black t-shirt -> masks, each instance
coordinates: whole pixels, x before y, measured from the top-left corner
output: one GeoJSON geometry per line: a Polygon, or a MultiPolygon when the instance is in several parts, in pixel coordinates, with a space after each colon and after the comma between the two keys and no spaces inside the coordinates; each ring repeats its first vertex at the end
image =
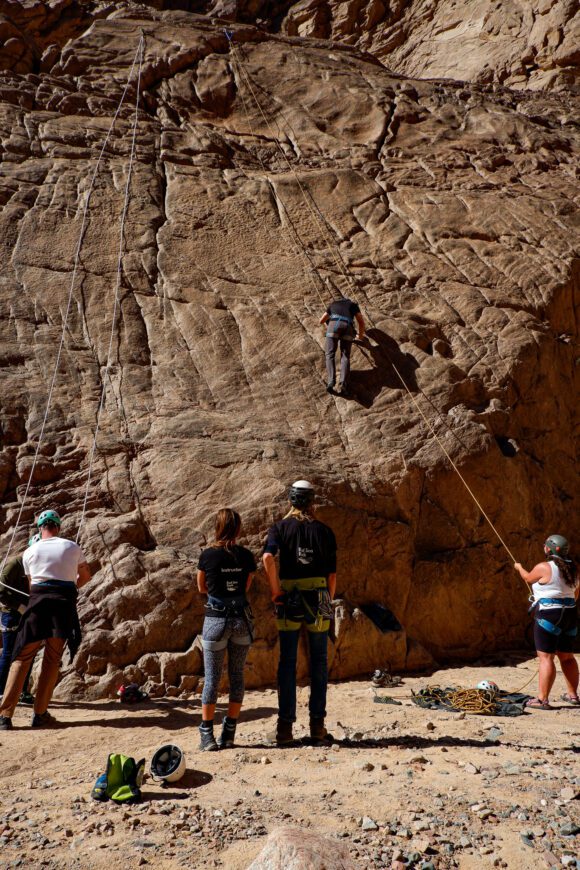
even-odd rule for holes
{"type": "Polygon", "coordinates": [[[269,529],[264,552],[274,555],[279,552],[280,566],[279,579],[298,579],[310,577],[325,577],[336,572],[336,540],[333,531],[323,523],[317,520],[303,521],[290,517],[275,524],[269,529]]]}
{"type": "Polygon", "coordinates": [[[221,546],[211,547],[203,551],[200,555],[198,565],[199,570],[204,571],[209,595],[222,599],[237,597],[245,595],[246,585],[249,575],[256,570],[256,564],[253,554],[247,549],[237,544],[227,549],[221,546]]]}
{"type": "Polygon", "coordinates": [[[357,303],[347,298],[344,298],[331,302],[327,309],[327,313],[331,318],[333,314],[341,317],[345,317],[353,321],[356,314],[360,312],[360,309],[357,303]]]}

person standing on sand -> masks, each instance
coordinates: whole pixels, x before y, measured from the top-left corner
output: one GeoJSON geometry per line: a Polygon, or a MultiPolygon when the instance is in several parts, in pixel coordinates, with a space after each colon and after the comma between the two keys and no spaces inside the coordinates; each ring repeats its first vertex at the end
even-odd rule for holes
{"type": "Polygon", "coordinates": [[[256,569],[256,563],[252,552],[236,543],[241,531],[241,518],[237,512],[229,508],[218,510],[215,527],[215,544],[200,553],[197,576],[198,590],[208,596],[202,633],[205,681],[202,696],[202,722],[199,728],[201,751],[211,751],[233,747],[237,723],[244,696],[244,666],[253,638],[252,614],[246,597],[256,569]],[[228,654],[229,702],[228,711],[223,720],[221,735],[217,742],[213,733],[215,709],[226,650],[228,654]]]}
{"type": "Polygon", "coordinates": [[[23,565],[30,582],[30,599],[16,638],[12,662],[0,710],[0,730],[12,730],[12,717],[32,662],[39,649],[44,644],[43,660],[33,709],[32,728],[40,728],[53,726],[57,722],[47,709],[57,682],[64,647],[67,642],[72,659],[80,643],[80,628],[76,606],[78,590],[90,580],[90,572],[81,548],[75,543],[59,536],[61,519],[55,510],[46,510],[40,514],[37,523],[41,539],[26,550],[23,556],[23,565]]]}
{"type": "MultiPolygon", "coordinates": [[[[28,599],[29,582],[23,566],[23,556],[21,555],[8,562],[0,578],[0,620],[2,636],[2,654],[0,658],[0,700],[3,696],[11,664],[16,637],[26,607],[25,603],[28,599]],[[19,594],[16,590],[20,590],[23,594],[19,594]]],[[[29,684],[33,662],[30,668],[25,680],[19,701],[21,704],[32,706],[35,700],[29,691],[29,684]]],[[[29,541],[29,547],[41,538],[38,532],[29,541]]]]}
{"type": "Polygon", "coordinates": [[[334,389],[336,377],[336,369],[335,358],[337,349],[339,345],[341,354],[340,375],[338,391],[339,395],[346,395],[348,388],[348,378],[350,371],[350,358],[353,341],[355,337],[355,320],[358,328],[357,340],[361,341],[365,334],[365,323],[357,303],[345,297],[342,297],[331,302],[318,323],[328,325],[326,332],[326,346],[325,350],[327,374],[327,392],[332,393],[334,389]]]}
{"type": "Polygon", "coordinates": [[[554,709],[549,702],[549,695],[556,677],[555,656],[559,659],[567,689],[561,699],[574,706],[580,706],[580,699],[578,695],[579,673],[578,663],[573,653],[574,642],[578,631],[576,601],[579,589],[579,580],[576,565],[570,557],[568,541],[560,535],[550,535],[544,544],[545,561],[539,563],[528,573],[519,562],[513,566],[533,591],[535,612],[534,639],[539,661],[539,686],[538,697],[529,700],[525,706],[546,710],[554,709]]]}
{"type": "Polygon", "coordinates": [[[278,674],[278,689],[279,711],[275,739],[277,745],[289,745],[293,739],[293,724],[296,720],[296,673],[299,636],[302,623],[306,625],[310,658],[310,737],[315,743],[331,739],[325,727],[328,674],[327,656],[328,636],[332,611],[331,602],[336,592],[336,539],[331,529],[314,517],[313,504],[315,492],[309,481],[299,480],[290,487],[289,498],[291,508],[284,518],[269,529],[263,555],[263,562],[276,612],[280,646],[278,674]],[[274,559],[279,554],[279,571],[274,559]]]}

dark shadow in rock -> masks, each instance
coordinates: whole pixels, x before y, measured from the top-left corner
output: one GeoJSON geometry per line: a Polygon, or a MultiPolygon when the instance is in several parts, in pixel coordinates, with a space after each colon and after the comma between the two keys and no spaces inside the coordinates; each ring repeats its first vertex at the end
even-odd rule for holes
{"type": "Polygon", "coordinates": [[[363,370],[351,370],[348,383],[349,392],[345,399],[355,401],[367,408],[372,406],[376,398],[384,388],[400,390],[404,388],[395,370],[395,365],[411,393],[418,392],[415,371],[420,365],[411,354],[403,353],[395,340],[380,329],[374,328],[367,331],[367,337],[361,341],[355,341],[351,356],[358,352],[362,354],[371,367],[363,370]]]}

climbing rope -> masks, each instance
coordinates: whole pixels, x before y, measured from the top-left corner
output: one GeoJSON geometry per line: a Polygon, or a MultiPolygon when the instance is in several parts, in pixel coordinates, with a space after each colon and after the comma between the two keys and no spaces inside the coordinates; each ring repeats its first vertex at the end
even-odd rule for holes
{"type": "Polygon", "coordinates": [[[141,77],[145,42],[145,38],[142,33],[137,50],[139,64],[138,68],[135,109],[132,132],[130,156],[124,195],[124,202],[121,216],[117,265],[113,310],[106,363],[105,369],[101,379],[102,383],[101,393],[97,413],[94,433],[89,458],[88,470],[82,509],[75,541],[78,543],[86,513],[86,509],[92,477],[93,464],[95,459],[97,440],[100,426],[101,414],[104,406],[107,377],[110,381],[110,370],[113,344],[116,326],[120,291],[122,281],[125,225],[130,195],[130,189],[136,146],[141,77]]]}
{"type": "MultiPolygon", "coordinates": [[[[315,273],[318,277],[320,282],[323,283],[319,271],[307,250],[292,220],[287,207],[278,194],[276,198],[283,211],[288,223],[288,234],[300,256],[304,259],[306,266],[306,271],[312,283],[314,289],[323,305],[327,305],[314,278],[315,273]]],[[[240,87],[239,92],[245,116],[252,138],[257,139],[242,88],[240,87]]],[[[239,62],[237,52],[233,49],[232,53],[234,72],[237,70],[240,83],[244,82],[244,71],[239,62]]],[[[256,156],[265,178],[271,184],[269,177],[269,172],[258,150],[256,156]]],[[[230,32],[226,30],[225,32],[233,48],[230,36],[230,32]]]]}
{"type": "MultiPolygon", "coordinates": [[[[54,368],[49,388],[46,406],[35,452],[26,487],[9,543],[0,567],[0,577],[3,572],[13,547],[15,539],[19,529],[23,511],[27,501],[28,496],[44,435],[50,409],[63,349],[73,297],[81,250],[87,225],[88,211],[97,175],[106,149],[128,92],[138,58],[142,56],[144,36],[142,35],[129,72],[125,86],[100,151],[91,177],[83,211],[80,230],[74,256],[73,268],[62,330],[54,368]]],[[[0,580],[1,585],[27,597],[26,593],[12,587],[0,580]]]]}
{"type": "MultiPolygon", "coordinates": [[[[313,198],[311,193],[306,191],[294,167],[288,158],[262,107],[252,82],[242,63],[231,32],[225,31],[231,51],[241,75],[251,93],[262,118],[268,129],[282,157],[296,181],[308,210],[316,225],[325,237],[338,268],[352,288],[356,289],[356,283],[347,266],[338,247],[338,241],[331,236],[327,223],[313,198]]],[[[487,513],[462,474],[413,394],[387,349],[388,359],[404,389],[416,408],[428,429],[446,457],[472,499],[507,553],[513,563],[517,561],[487,513]]],[[[432,401],[420,389],[421,393],[433,407],[432,401]]],[[[459,442],[465,447],[457,435],[453,433],[459,442]]],[[[372,318],[368,314],[368,319],[372,324],[372,318]]],[[[279,132],[282,133],[279,125],[276,121],[279,132]]],[[[454,431],[445,424],[450,432],[454,431]]]]}

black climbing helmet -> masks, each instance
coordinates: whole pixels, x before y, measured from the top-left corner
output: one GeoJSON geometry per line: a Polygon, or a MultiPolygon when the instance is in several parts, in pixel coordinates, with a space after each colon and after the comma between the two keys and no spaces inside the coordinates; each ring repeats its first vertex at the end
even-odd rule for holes
{"type": "Polygon", "coordinates": [[[301,510],[309,507],[314,500],[315,492],[313,485],[305,480],[298,480],[290,486],[288,498],[293,507],[295,507],[301,510]]]}
{"type": "Polygon", "coordinates": [[[545,541],[544,545],[549,551],[551,555],[558,556],[567,556],[569,551],[569,544],[566,538],[560,535],[555,534],[549,536],[545,541]]]}

